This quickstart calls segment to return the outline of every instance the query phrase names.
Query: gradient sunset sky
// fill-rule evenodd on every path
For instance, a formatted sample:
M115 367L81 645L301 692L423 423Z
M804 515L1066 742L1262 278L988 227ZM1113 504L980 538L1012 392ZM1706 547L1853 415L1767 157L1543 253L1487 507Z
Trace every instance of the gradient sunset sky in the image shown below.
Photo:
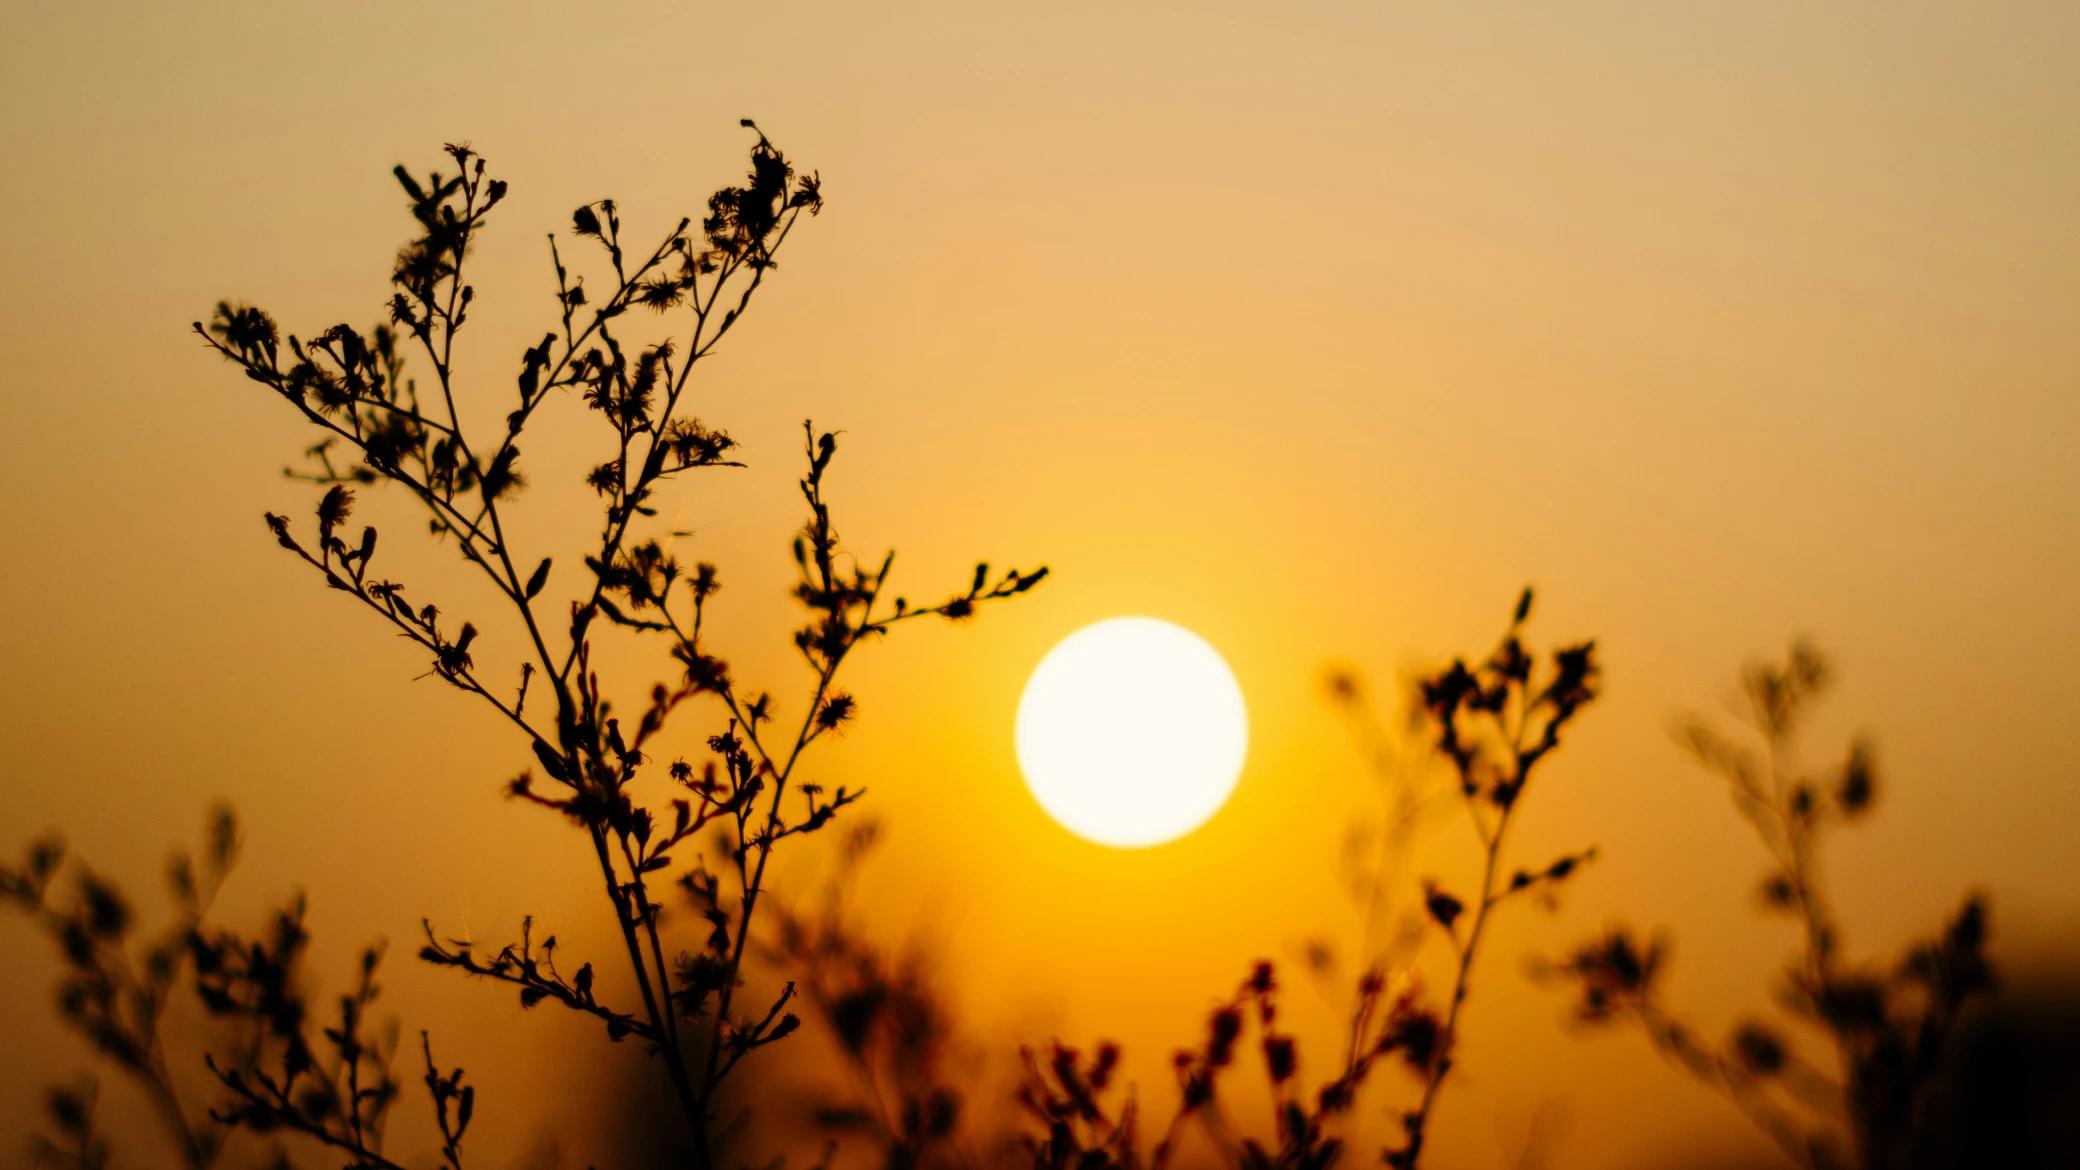
M1368 803L1362 764L1321 693L1324 668L1351 662L1379 679L1490 646L1523 583L1538 585L1537 640L1600 639L1609 683L1523 822L1526 856L1601 846L1559 913L1502 921L1437 1138L1441 1166L1514 1166L1535 1131L1550 1170L1645 1165L1675 1147L1765 1148L1731 1108L1673 1077L1636 1037L1568 1035L1562 995L1526 983L1519 965L1617 919L1677 929L1673 995L1716 1035L1794 944L1749 901L1763 862L1724 797L1666 735L1671 714L1725 708L1739 664L1808 633L1836 657L1843 681L1811 732L1816 754L1870 730L1888 783L1873 821L1844 835L1829 862L1856 953L1885 954L1934 925L1967 887L1993 894L1998 957L2019 975L2080 961L2071 841L2080 819L2080 333L2080 8L2062 4L1461 5L1303 0L1244 4L19 4L0 52L0 353L9 419L0 430L0 728L10 746L0 849L54 824L114 876L143 887L219 795L245 814L247 856L224 913L249 920L293 885L310 892L325 973L375 934L394 941L388 1006L411 1028L434 1024L481 1087L487 1165L582 1131L596 1101L539 1088L595 1042L592 1031L409 961L420 916L501 940L533 912L578 951L607 951L592 862L557 822L497 797L526 752L269 540L261 511L306 512L313 492L279 475L308 439L286 408L212 358L186 328L224 296L262 303L294 332L377 320L408 221L388 169L436 166L443 141L469 141L513 187L475 259L479 309L461 357L481 420L504 411L518 354L555 318L544 238L582 201L614 196L634 236L659 234L740 173L748 115L825 184L829 209L797 233L747 321L704 370L695 410L739 439L750 468L682 484L664 515L724 577L712 622L739 675L791 696L799 672L787 640L801 419L843 432L831 493L849 545L893 548L914 597L963 583L975 559L1053 567L1045 587L963 629L934 625L870 650L852 679L862 710L818 778L866 787L888 837L857 898L880 937L932 953L979 1044L1118 1038L1150 1102L1167 1109L1166 1058L1250 962L1353 927L1334 869L1345 827ZM1085 623L1131 613L1182 623L1226 655L1250 704L1250 756L1234 800L1200 832L1157 850L1119 853L1070 837L1026 795L1011 749L1018 690L1042 653ZM25 922L4 920L0 1142L14 1149L44 1083L86 1063L48 1015L51 962ZM520 540L569 552L594 522L579 476L595 436L576 425L536 441ZM401 577L463 585L458 564L385 533ZM1438 832L1421 866L1451 876L1475 861L1455 832ZM670 666L631 654L610 666L637 684ZM1302 1020L1332 1036L1334 1011L1294 996Z

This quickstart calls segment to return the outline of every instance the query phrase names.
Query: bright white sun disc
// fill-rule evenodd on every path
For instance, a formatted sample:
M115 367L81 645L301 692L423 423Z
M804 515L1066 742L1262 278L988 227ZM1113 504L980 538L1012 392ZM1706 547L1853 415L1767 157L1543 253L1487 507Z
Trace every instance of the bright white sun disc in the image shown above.
M1236 786L1247 750L1247 716L1241 691L1228 665L1206 641L1180 626L1153 618L1124 616L1084 627L1055 646L1037 666L1022 695L1016 721L1016 751L1029 788L1051 817L1078 836L1113 847L1146 847L1174 840L1199 827L1220 809Z

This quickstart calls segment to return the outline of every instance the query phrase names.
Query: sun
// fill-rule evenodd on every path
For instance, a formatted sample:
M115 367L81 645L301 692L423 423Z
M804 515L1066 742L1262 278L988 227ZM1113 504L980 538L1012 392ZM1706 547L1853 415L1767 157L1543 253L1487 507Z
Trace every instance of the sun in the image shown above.
M1037 665L1020 700L1015 733L1017 756L1031 792L1053 819L1085 840L1125 849L1152 846L1176 840L1202 825L1220 809L1235 788L1245 758L1248 734L1246 705L1234 675L1217 651L1199 636L1173 623L1146 617L1120 617L1087 626L1058 643Z

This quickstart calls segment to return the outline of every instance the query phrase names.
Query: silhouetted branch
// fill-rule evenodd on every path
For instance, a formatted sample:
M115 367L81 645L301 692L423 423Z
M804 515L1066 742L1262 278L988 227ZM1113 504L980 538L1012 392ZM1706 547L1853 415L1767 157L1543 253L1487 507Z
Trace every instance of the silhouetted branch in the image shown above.
M631 266L617 203L598 199L573 211L570 230L604 252L612 290L596 303L552 236L558 322L520 356L516 404L487 442L465 423L455 341L477 299L464 274L472 244L507 189L468 146L448 146L453 173L395 171L419 231L396 259L388 322L365 334L344 325L285 342L265 312L224 302L199 336L321 430L307 478L323 484L314 540L292 535L287 519L268 516L277 541L433 656L433 674L486 702L522 735L546 783L529 770L507 785L513 797L565 816L588 837L642 1007L621 1013L593 997L589 963L567 980L524 939L488 961L429 933L422 959L518 987L524 1005L550 999L603 1020L612 1039L635 1034L661 1063L707 1167L717 1094L745 1057L793 1031L784 990L758 1019L732 1015L771 855L778 843L823 829L863 794L801 782L796 770L810 747L854 718L858 700L835 686L840 665L857 644L915 616L960 617L1037 585L1046 570L992 576L980 565L968 589L922 610L883 600L893 554L872 574L845 564L822 491L836 439L805 424L809 470L800 483L810 519L796 542L797 598L810 615L794 642L814 676L792 740L771 741L772 697L743 693L702 641L703 604L718 586L712 565L687 572L659 541L639 536L665 484L695 469L739 466L730 436L683 412L693 373L740 321L801 217L822 209L821 179L796 168L747 120L756 137L745 182L716 191L698 225L687 216ZM501 597L523 653L516 687L488 683L474 661L483 625L444 623L437 607L407 604L403 585L371 575L378 534L368 527L353 544L343 535L356 485L400 484ZM525 484L520 437L551 395L570 390L606 428L605 458L584 477L602 508L562 630L551 627L540 601L557 570L555 555L523 555L510 544L507 510ZM594 632L604 624L663 639L683 677L654 685L640 719L626 732L594 667ZM667 720L693 698L712 696L728 719L703 767L672 761L669 811L652 811L632 791ZM650 881L678 866L677 884L709 930L697 951L675 951L666 939L667 910ZM722 831L732 892L700 861L685 869L683 843ZM635 309L678 316L663 339L645 344L630 337ZM399 338L410 336L433 375L426 393L404 370ZM429 1068L429 1085L444 1113L461 1091ZM362 1143L352 1115L333 1139ZM358 467L335 462L335 449L360 456ZM785 802L790 789L802 794L797 818ZM680 1019L706 1016L696 1035Z
M1725 1093L1798 1164L1820 1170L1851 1166L1869 1170L1898 1170L1921 1165L1944 1053L1964 1007L1991 987L1994 973L1985 953L1986 915L1982 899L1970 897L1939 936L1915 947L1889 971L1844 959L1839 929L1818 873L1823 832L1866 815L1877 791L1875 756L1867 741L1856 740L1831 775L1813 776L1792 767L1794 737L1809 704L1825 691L1832 672L1817 650L1796 642L1782 666L1753 664L1742 673L1748 723L1762 744L1759 756L1694 717L1679 723L1677 737L1699 761L1726 781L1737 811L1754 831L1772 863L1759 888L1763 905L1798 920L1801 948L1774 997L1797 1023L1818 1034L1832 1051L1836 1072L1824 1072L1800 1057L1789 1037L1766 1025L1747 1020L1722 1047L1705 1043L1659 1004L1655 977L1665 965L1665 944L1637 942L1622 929L1582 946L1547 971L1578 988L1578 1016L1589 1024L1628 1018L1679 1065Z
M529 1009L546 1000L595 1017L605 1022L609 1039L617 1041L632 1035L655 1045L661 1041L649 1022L602 1005L594 995L592 964L585 962L569 980L562 976L555 964L556 939L551 935L538 950L532 940L532 917L523 921L522 942L504 947L488 962L477 959L472 948L464 943L445 945L438 939L430 922L421 922L427 940L418 953L421 960L434 965L452 967L467 974L518 987L521 1006Z
M1483 853L1481 876L1470 905L1433 881L1426 883L1425 909L1453 946L1455 961L1452 990L1420 1100L1402 1119L1406 1143L1387 1152L1387 1164L1411 1170L1418 1164L1439 1093L1453 1067L1462 1013L1471 989L1475 963L1493 910L1513 894L1565 881L1594 850L1565 856L1537 871L1517 869L1504 879L1503 848L1537 764L1558 747L1564 730L1598 694L1599 674L1592 641L1554 652L1550 671L1542 683L1534 681L1534 663L1518 634L1530 613L1533 595L1528 587L1520 597L1504 640L1479 668L1470 670L1462 660L1422 684L1423 701L1435 730L1437 746L1457 771L1458 789ZM1462 915L1470 917L1463 934L1457 925Z
M85 867L77 868L76 893L69 903L54 902L50 888L65 859L64 843L53 835L33 843L22 868L0 867L0 898L15 904L54 939L66 965L58 996L64 1021L139 1087L169 1135L183 1165L198 1169L214 1163L221 1149L221 1135L192 1121L162 1047L160 1026L166 1006L190 967L193 939L236 861L239 844L236 820L227 806L213 812L202 852L175 851L166 869L175 918L144 950L141 963L129 951L135 924L130 903L115 886ZM53 1088L48 1110L68 1145L44 1144L78 1165L102 1165L108 1151L92 1128L95 1095L87 1090Z

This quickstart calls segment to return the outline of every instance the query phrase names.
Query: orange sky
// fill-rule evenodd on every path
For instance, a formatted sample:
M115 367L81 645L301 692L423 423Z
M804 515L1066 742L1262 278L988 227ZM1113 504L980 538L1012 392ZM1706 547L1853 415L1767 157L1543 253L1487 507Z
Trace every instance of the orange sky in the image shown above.
M422 913L498 938L533 911L578 947L602 942L591 863L557 824L494 795L525 754L271 544L258 514L309 506L277 470L306 440L286 411L213 361L185 329L220 296L250 297L297 330L375 318L406 222L387 169L468 139L514 187L476 261L481 310L461 360L484 387L477 418L503 410L512 360L552 316L544 233L584 200L614 195L634 230L661 230L739 172L746 114L825 180L830 209L798 234L748 322L710 367L697 409L740 439L752 468L698 481L666 513L724 573L720 640L743 676L783 684L800 418L844 430L832 497L854 547L896 546L912 591L963 581L973 558L1054 566L1045 588L969 628L914 631L859 664L860 722L821 766L830 782L864 783L893 836L866 884L879 930L931 939L979 1035L1124 1039L1146 1083L1248 961L1348 924L1332 875L1343 824L1366 800L1359 768L1317 686L1324 663L1348 659L1378 674L1487 646L1524 580L1541 587L1536 637L1601 639L1610 682L1524 822L1527 856L1596 842L1605 852L1555 921L1524 914L1502 925L1438 1137L1442 1165L1506 1166L1545 1102L1566 1114L1550 1167L1629 1165L1685 1140L1761 1148L1729 1109L1667 1075L1635 1039L1563 1037L1559 997L1524 985L1516 963L1622 916L1682 928L1674 994L1716 1028L1776 965L1789 934L1745 910L1760 862L1718 789L1688 766L1663 733L1672 710L1719 707L1739 661L1809 631L1844 669L1815 746L1872 729L1891 782L1876 820L1842 839L1833 864L1855 948L1888 953L1975 884L1993 892L2003 956L2044 955L2080 917L2068 863L2079 751L2080 460L2073 338L2080 255L2080 15L2065 5L1487 8L1321 1L1313 4L688 6L396 5L27 6L1 50L0 362L11 416L0 432L0 652L8 841L57 823L112 873L143 884L217 794L236 799L250 825L233 917L303 884L333 970L363 935L408 939ZM1017 779L1010 726L1023 676L1053 642L1088 621L1136 612L1188 625L1229 657L1253 712L1250 761L1230 808L1182 843L1133 854L1082 844L1045 820ZM492 1119L589 1032L410 963L397 955L390 1004L411 1024L498 1031L497 1051L464 1052ZM38 1083L80 1063L44 1017L50 969L22 922L5 922L0 1024L30 1058L0 1071L0 1118L30 1116ZM580 491L534 492L520 540L588 530ZM578 429L531 447L536 483L575 482ZM385 554L459 581L445 554L406 554L402 526ZM1471 859L1447 833L1425 862L1449 874ZM530 1121L484 1153L531 1146Z

